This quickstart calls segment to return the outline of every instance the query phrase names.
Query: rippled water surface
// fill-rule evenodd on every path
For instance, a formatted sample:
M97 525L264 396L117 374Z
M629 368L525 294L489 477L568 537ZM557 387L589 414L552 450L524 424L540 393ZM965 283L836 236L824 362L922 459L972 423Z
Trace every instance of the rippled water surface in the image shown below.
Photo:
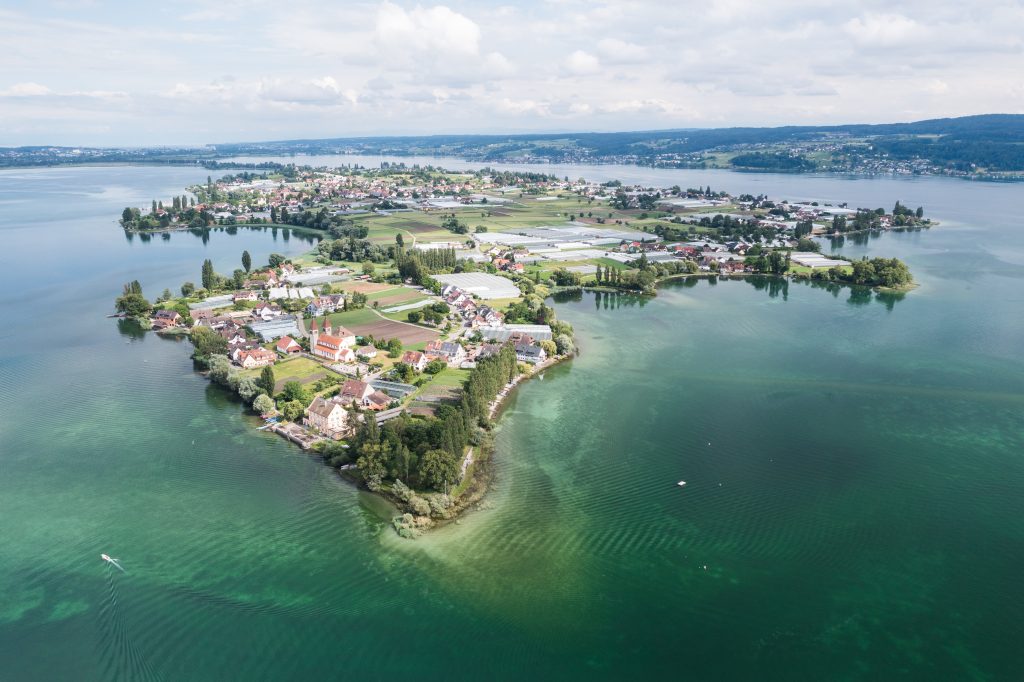
M123 282L138 277L150 296L198 275L204 257L230 273L245 248L261 263L270 252L299 253L311 245L294 234L246 230L129 241L114 222L124 204L142 205L207 176L202 169L85 168L0 172L0 295L5 321L0 334L0 679L181 680L353 678L882 679L1019 679L1024 632L1019 574L1024 558L1024 239L1018 219L1021 187L934 180L866 180L684 173L681 185L713 182L735 192L790 189L789 198L849 199L856 205L924 204L943 227L836 244L844 254L895 254L907 260L922 286L902 298L760 280L668 285L653 301L590 294L557 303L559 315L576 325L583 355L517 390L499 427L495 485L483 510L416 542L401 541L386 526L390 510L275 436L258 433L240 406L191 371L188 344L163 340L104 317ZM121 559L125 574L99 561L101 551Z

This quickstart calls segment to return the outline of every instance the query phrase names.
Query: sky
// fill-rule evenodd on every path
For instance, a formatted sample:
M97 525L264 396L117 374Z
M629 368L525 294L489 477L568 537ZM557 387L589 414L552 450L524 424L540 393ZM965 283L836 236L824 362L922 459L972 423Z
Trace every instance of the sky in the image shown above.
M538 0L518 2L341 2L217 0L103 2L99 0L4 0L0 16L0 145L190 145L224 142L376 135L590 131L893 122L984 113L1024 113L1024 0L831 0L704 0L696 2Z

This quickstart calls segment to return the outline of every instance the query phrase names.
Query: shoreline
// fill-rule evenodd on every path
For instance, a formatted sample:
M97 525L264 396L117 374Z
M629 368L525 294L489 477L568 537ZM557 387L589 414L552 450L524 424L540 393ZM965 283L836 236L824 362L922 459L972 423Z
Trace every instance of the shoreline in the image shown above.
M669 171L681 171L730 172L748 174L773 174L795 176L814 176L873 179L878 178L945 178L975 182L991 182L1004 184L1024 182L1024 176L1018 171L1010 171L1005 175L982 174L978 175L968 175L951 172L923 172L914 174L820 169L801 171L787 171L779 169L764 169L691 165L663 165L615 160L592 159L573 161L491 160L455 156L447 157L468 164L478 164L482 167L497 164L534 166L540 168L554 166L624 166ZM118 161L108 160L91 162L18 164L0 166L0 170L24 170L87 167L109 167L200 168L209 171L234 170L271 172L276 169L261 167L266 163L287 164L280 161L248 162L231 161L236 155L217 158L200 158L162 161L148 160ZM422 153L402 153L393 150L387 154L396 158L419 158ZM254 158L281 158L284 154L240 154ZM366 156L366 153L339 154L311 154L306 156ZM206 164L218 164L211 167Z
M495 449L492 435L499 422L508 399L520 385L550 368L575 358L579 353L578 349L573 353L550 359L534 366L530 372L520 374L503 388L489 407L488 417L491 422L480 445L470 447L465 457L471 457L475 451L480 454L466 467L471 470L469 482L463 492L456 498L452 499L446 515L440 518L415 516L408 502L397 496L390 486L377 491L370 490L349 472L359 470L353 466L343 469L335 468L339 476L359 489L381 497L393 503L400 515L392 519L392 524L399 535L408 539L413 539L420 534L458 522L461 516L483 500L493 479L493 472L490 466ZM402 528L413 532L409 534L401 533ZM466 481L460 481L459 487Z

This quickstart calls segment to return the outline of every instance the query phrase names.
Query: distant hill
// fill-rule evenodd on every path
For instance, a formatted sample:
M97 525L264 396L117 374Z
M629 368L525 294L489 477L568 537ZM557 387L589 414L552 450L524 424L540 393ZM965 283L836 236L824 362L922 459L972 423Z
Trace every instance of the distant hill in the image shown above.
M41 146L0 149L0 167L123 162L128 163L201 164L213 169L239 166L222 160L242 155L337 154L453 156L484 164L502 162L553 163L628 163L667 168L733 168L742 170L778 172L836 172L870 174L901 173L939 174L992 179L1024 179L1024 114L992 114L901 123L824 126L745 127L596 133L592 132L545 134L391 136L306 139L207 145L201 148L74 148ZM279 165L268 161L246 167L268 169Z
M496 135L449 135L312 139L212 145L218 156L282 153L337 153L452 155L479 161L519 160L557 162L601 161L615 160L658 165L707 165L706 152L729 151L756 162L757 167L773 170L783 167L793 171L830 170L832 165L860 162L888 158L895 161L922 160L932 169L968 172L978 168L999 172L1024 171L1024 114L991 114L956 118L935 119L906 123L758 128L746 127L623 132ZM742 154L767 150L775 157L789 155L795 161L768 163L764 155ZM828 151L829 158L804 158L803 152Z

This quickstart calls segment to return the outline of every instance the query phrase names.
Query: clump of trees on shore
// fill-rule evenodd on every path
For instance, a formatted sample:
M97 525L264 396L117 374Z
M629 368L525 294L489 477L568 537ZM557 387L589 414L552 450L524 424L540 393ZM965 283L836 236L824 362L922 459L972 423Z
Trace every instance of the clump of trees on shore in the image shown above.
M520 373L513 348L505 346L499 353L479 361L466 380L460 403L438 407L435 416L425 419L412 417L407 414L378 425L372 415L366 419L349 442L348 451L330 443L324 450L326 461L335 466L355 460L364 481L370 490L380 490L387 481L404 482L416 489L446 492L459 482L459 466L466 446L479 444L482 429L489 427L489 407L503 387Z
M148 314L152 310L152 306L148 300L143 296L142 287L138 280L134 280L124 285L122 295L115 300L115 308L119 314L125 315L129 317L142 317Z
M890 288L897 288L909 285L913 280L911 273L905 263L896 258L866 258L853 262L852 269L848 271L840 267L834 267L827 270L816 270L811 274L811 279L826 281L834 281L867 286L878 286Z

